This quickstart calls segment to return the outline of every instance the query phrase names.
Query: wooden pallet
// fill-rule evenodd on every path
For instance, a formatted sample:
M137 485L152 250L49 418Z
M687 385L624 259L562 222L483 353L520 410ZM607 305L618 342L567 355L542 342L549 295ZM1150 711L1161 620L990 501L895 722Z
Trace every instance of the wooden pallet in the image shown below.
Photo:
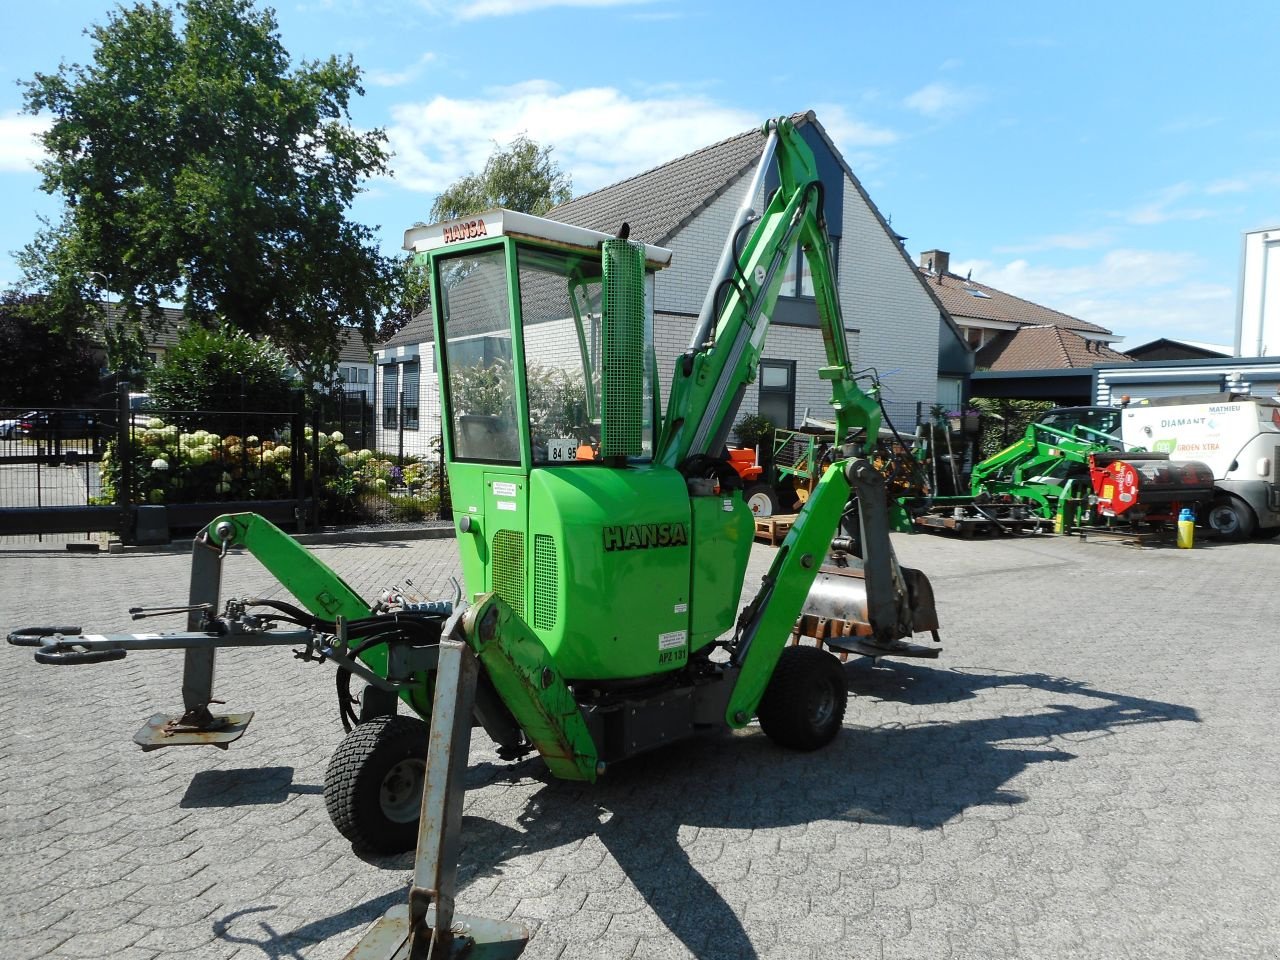
M772 516L755 519L755 538L771 545L778 546L785 538L796 520L797 514L777 514Z

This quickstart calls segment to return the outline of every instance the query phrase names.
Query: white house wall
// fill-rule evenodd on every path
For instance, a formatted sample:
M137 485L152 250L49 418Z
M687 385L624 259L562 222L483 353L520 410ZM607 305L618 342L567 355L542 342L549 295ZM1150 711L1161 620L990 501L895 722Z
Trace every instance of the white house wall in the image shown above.
M1248 232L1244 234L1235 351L1239 357L1253 357L1280 354L1280 228Z
M936 403L940 312L935 302L922 287L915 269L903 254L897 241L889 235L850 181L846 180L843 233L840 249L840 294L846 325L860 329L854 368L875 367L883 379L885 405L899 428L913 429L916 403L921 403L925 412Z

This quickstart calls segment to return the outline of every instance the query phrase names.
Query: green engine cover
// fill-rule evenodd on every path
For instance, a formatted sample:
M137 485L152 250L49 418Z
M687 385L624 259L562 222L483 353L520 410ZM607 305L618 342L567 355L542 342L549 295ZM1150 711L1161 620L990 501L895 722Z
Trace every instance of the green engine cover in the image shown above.
M678 669L686 663L690 650L692 529L690 500L683 477L675 470L659 467L620 469L592 466L535 469L525 476L517 469L456 463L449 465L455 516L467 518L458 536L468 599L491 591L498 594L540 639L564 676L571 680L633 678ZM724 522L708 529L723 534Z
M530 538L532 549L529 589L533 601L530 622L566 677L573 679L605 679L637 677L679 668L686 662L689 650L691 533L690 507L683 477L673 469L621 469L589 468L575 469L538 469L530 473Z

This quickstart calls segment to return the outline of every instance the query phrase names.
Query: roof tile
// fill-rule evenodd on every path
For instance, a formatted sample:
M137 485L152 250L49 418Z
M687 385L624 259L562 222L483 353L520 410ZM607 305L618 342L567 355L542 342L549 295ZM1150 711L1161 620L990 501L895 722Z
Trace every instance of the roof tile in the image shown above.
M1116 351L1104 343L1087 339L1074 332L1055 325L1025 326L1011 333L1003 334L977 352L975 360L978 370L1005 371L1046 369L1088 368L1101 363L1134 362L1132 358Z
M963 324L966 318L980 319L1039 325L1049 325L1082 332L1110 334L1108 329L1014 296L984 284L949 273L934 274L918 267L931 288L958 323Z

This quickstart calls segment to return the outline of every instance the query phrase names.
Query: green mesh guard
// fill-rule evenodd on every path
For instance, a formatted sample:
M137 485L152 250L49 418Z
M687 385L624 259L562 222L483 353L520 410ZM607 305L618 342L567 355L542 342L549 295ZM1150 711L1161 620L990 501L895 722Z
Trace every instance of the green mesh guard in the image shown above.
M544 534L536 534L534 538L533 605L533 626L540 630L553 630L556 624L558 595L557 550L555 541L551 536Z
M603 274L603 310L602 419L600 453L602 457L637 456L642 453L644 365L644 305L645 261L643 244L619 239L602 242Z
M521 617L525 617L525 544L524 535L520 530L502 529L494 533L492 544L492 589Z

